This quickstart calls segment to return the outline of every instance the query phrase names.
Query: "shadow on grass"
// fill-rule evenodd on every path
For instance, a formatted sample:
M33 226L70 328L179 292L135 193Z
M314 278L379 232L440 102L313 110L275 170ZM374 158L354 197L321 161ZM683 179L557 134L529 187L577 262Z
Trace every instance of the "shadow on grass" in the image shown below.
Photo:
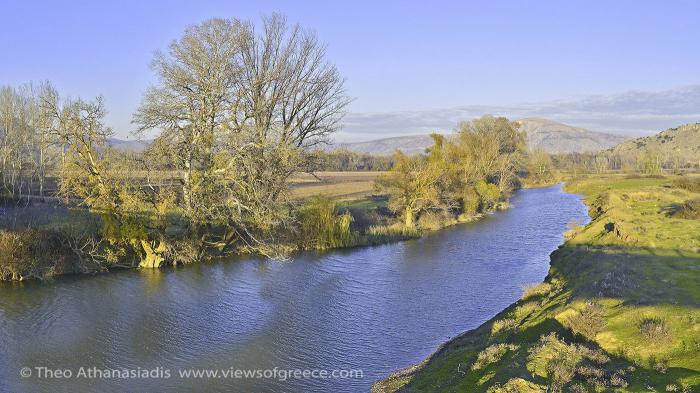
M516 321L510 330L494 334L494 324L517 316L517 310L534 299L520 300L478 328L463 334L443 345L421 364L393 375L375 386L374 391L422 392L427 391L456 391L485 392L488 388L518 379L551 388L553 381L546 372L533 370L531 353L542 343L541 339L553 333L567 345L581 346L603 354L610 359L604 364L593 364L585 359L575 367L570 381L565 384L564 392L577 383L591 391L596 388L608 391L625 386L632 391L645 391L651 388L664 390L675 386L683 392L680 381L685 381L685 388L697 388L700 374L697 370L683 367L668 367L668 359L650 357L644 360L635 360L624 352L608 353L597 343L576 335L559 321L558 314L570 307L573 301L578 300L603 298L620 300L621 306L681 306L694 308L699 306L700 259L695 255L668 250L615 246L567 245L561 247L552 254L552 266L546 281L562 283L554 292L535 297L538 307ZM519 349L482 369L475 370L471 368L482 350L497 344L516 344ZM597 375L585 376L585 369ZM579 371L578 366L590 367ZM700 348L691 350L700 353Z
M561 247L552 254L552 265L549 276L557 276L564 281L574 297L594 298L599 297L620 299L627 305L646 305L667 304L691 306L700 306L700 296L698 285L689 285L693 281L700 282L700 258L673 250L610 246L567 246Z

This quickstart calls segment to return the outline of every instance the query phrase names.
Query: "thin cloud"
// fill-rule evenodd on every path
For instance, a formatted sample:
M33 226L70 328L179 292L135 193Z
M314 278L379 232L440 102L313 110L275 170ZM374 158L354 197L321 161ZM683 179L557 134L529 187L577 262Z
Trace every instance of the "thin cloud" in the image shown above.
M691 85L668 90L655 92L643 91L631 91L614 95L598 95L582 97L578 99L562 100L539 103L528 103L506 106L477 105L433 110L378 113L351 113L346 116L343 129L335 139L339 141L356 141L393 136L423 134L431 132L450 132L459 122L488 114L513 118L542 117L595 131L631 136L647 135L682 124L700 122L700 85Z

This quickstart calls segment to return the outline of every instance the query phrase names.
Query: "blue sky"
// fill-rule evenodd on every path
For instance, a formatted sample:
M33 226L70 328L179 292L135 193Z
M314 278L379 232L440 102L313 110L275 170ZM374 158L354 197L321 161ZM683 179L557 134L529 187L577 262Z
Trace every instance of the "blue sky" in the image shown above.
M211 17L233 17L258 20L260 16L276 11L286 14L290 20L314 30L328 46L328 57L347 79L346 86L354 101L349 109L356 113L416 113L465 106L499 107L564 100L584 100L591 95L616 97L631 90L646 92L671 91L700 83L700 29L697 23L700 7L699 1L401 1L286 1L82 1L62 2L1 0L2 20L0 27L0 84L17 85L27 81L51 80L64 94L88 98L103 94L110 112L107 122L123 137L133 128L129 123L145 88L155 79L148 66L154 50L163 49L188 26ZM602 123L599 128L632 133L634 129L626 130ZM344 133L344 139L359 139L350 126ZM692 118L695 113L686 113L684 118Z

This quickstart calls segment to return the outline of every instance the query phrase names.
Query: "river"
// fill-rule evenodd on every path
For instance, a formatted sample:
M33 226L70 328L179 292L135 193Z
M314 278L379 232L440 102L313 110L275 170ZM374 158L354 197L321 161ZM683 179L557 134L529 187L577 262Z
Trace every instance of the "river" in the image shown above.
M325 254L305 253L285 262L250 259L211 263L154 271L124 271L90 277L59 278L49 283L0 283L0 391L69 392L231 391L236 392L367 392L372 383L398 369L420 362L443 342L486 321L520 297L524 285L539 282L547 275L550 254L561 242L570 221L587 222L586 209L579 196L563 192L560 186L517 191L510 209L487 216L484 220L431 233L420 239L380 246L334 251ZM191 369L212 369L229 375L218 378L180 377ZM241 373L256 373L256 377L235 378L235 368ZM336 378L320 378L321 369ZM105 370L120 369L109 376Z

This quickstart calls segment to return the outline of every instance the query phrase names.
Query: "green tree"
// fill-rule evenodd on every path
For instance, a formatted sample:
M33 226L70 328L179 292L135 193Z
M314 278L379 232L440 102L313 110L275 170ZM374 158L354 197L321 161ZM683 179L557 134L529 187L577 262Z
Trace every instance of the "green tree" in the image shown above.
M403 216L404 225L409 228L415 227L416 216L427 209L440 206L440 191L439 186L441 174L428 164L424 157L417 156L411 157L397 150L393 156L395 164L391 171L377 179L377 188L389 194L389 206L391 210Z

